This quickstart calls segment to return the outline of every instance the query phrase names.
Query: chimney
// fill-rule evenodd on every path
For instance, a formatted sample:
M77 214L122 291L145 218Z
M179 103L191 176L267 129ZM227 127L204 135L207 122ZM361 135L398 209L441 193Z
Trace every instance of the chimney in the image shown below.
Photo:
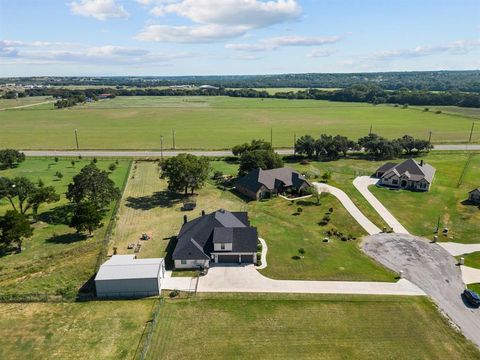
M420 162L420 166L423 166L424 164L423 158Z
M188 220L187 215L184 215L183 220L184 220L184 224L187 223Z
M205 216L205 210L202 210L201 213L202 216Z

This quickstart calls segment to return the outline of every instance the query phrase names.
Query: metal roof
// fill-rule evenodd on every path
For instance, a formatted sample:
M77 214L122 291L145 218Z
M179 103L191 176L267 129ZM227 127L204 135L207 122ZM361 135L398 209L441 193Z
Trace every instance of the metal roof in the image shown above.
M95 281L102 280L142 279L151 278L158 278L162 264L165 260L162 258L136 259L134 255L114 255L103 264L102 264L95 278Z

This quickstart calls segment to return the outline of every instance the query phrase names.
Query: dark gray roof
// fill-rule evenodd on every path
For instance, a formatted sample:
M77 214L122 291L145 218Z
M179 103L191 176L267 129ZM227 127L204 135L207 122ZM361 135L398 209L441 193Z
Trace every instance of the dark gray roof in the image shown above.
M396 163L387 162L376 170L376 173L381 172L386 172L390 170L398 164Z
M298 188L305 184L310 185L303 175L291 168L285 167L268 170L256 169L237 180L236 184L255 192L257 192L263 185L269 190L273 190L280 185L287 187L292 186Z
M231 212L224 210L219 210L210 214L199 217L184 224L181 229L178 235L178 241L172 256L173 260L198 260L209 259L212 251L214 242L232 242L233 252L256 252L258 235L256 229L249 226L248 213L244 212Z
M469 192L469 193L480 192L480 187L475 189L474 189Z
M415 181L419 181L423 179L430 183L432 183L436 170L435 168L428 164L424 162L418 162L415 160L410 158L386 171L382 177L390 177L396 175L400 177L405 176L410 180Z

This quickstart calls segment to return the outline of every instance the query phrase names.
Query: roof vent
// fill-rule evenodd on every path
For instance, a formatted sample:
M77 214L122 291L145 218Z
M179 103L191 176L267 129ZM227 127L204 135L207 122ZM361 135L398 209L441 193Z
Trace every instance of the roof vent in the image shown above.
M420 162L420 166L423 166L424 165L424 161L422 159Z

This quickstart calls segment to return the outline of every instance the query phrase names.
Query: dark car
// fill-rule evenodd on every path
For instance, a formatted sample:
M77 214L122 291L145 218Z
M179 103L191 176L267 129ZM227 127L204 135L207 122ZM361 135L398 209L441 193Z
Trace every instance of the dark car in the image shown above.
M467 289L466 289L463 293L464 296L471 305L478 307L480 306L480 296L475 292L471 290Z

